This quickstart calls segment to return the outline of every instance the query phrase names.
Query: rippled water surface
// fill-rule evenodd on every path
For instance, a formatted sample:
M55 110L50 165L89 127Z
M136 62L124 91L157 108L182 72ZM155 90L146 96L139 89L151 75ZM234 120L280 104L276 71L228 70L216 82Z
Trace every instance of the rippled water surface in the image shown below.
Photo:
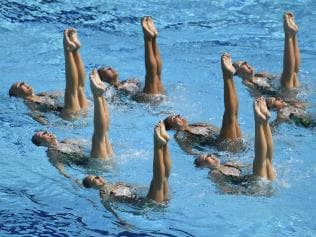
M85 139L89 145L92 133L93 109L90 110L87 117L73 123L64 122L54 115L49 115L50 125L46 128L33 121L26 115L28 111L22 102L8 96L8 89L13 82L23 80L30 83L37 91L63 91L65 85L62 34L64 28L71 26L78 30L82 45L81 52L88 74L94 66L109 65L119 70L121 80L132 76L143 80L145 74L143 36L139 21L143 15L152 15L159 31L158 41L163 59L163 82L168 94L167 100L159 105L138 104L131 101L109 104L111 119L110 137L116 154L114 165L97 165L87 168L72 166L67 168L68 173L80 180L89 173L98 173L112 182L121 181L137 185L145 195L151 179L153 150L152 131L155 124L171 112L180 113L193 122L208 122L220 126L223 112L223 86L219 60L222 53L226 51L231 53L233 59L245 59L250 62L259 70L265 70L279 76L282 69L283 45L282 13L289 9L294 12L299 29L298 37L301 50L301 62L300 78L302 85L299 96L310 103L309 111L315 115L316 99L315 93L316 31L316 2L311 0L293 1L229 1L157 0L145 1L91 1L34 0L8 1L0 0L0 128L0 236L100 236L104 235L177 236L316 236L315 212L316 191L315 130L284 124L273 135L275 147L274 162L278 175L274 183L272 196L266 197L220 194L214 184L207 177L207 170L197 169L193 166L193 157L184 153L172 138L169 144L173 163L170 179L170 201L163 207L141 207L125 204L116 204L114 208L121 221L103 207L96 190L85 190L61 176L46 158L45 148L37 148L29 141L34 131L45 128L53 132L61 139L70 138ZM239 122L245 138L249 144L249 149L238 155L227 154L228 158L251 164L253 157L254 122L251 103L252 99L237 77L235 81L239 97ZM91 100L91 91L87 85L87 94Z

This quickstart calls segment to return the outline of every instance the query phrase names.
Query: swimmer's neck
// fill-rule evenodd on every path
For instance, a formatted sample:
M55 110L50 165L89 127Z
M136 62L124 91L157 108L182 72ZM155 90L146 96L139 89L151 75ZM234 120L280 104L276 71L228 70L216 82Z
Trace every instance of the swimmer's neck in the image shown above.
M34 102L37 100L39 100L39 96L38 96L33 93L30 95L23 96L25 97L23 99L27 101Z
M191 134L194 134L193 130L190 125L188 125L184 127L180 130L187 132Z
M26 96L23 98L25 101L34 102L39 102L43 101L40 99L44 97L43 96L39 96L33 93L34 94Z
M102 186L95 187L99 190L102 191L106 191L113 188L113 185L110 183L106 181L105 182Z
M117 80L111 83L111 84L114 88L119 90L122 86L122 84L119 80L118 78Z
M48 147L49 148L58 149L58 148L61 143L59 142L55 139L55 140L50 143Z
M246 81L251 81L251 82L255 81L257 77L255 75L254 73L254 75L243 77L242 79Z

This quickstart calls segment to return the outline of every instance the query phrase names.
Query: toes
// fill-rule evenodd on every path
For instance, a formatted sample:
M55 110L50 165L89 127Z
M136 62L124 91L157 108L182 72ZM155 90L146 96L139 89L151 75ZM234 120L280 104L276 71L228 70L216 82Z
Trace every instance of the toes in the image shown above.
M263 122L267 119L266 118L262 113L260 107L260 98L258 98L254 100L253 105L255 120L259 122Z

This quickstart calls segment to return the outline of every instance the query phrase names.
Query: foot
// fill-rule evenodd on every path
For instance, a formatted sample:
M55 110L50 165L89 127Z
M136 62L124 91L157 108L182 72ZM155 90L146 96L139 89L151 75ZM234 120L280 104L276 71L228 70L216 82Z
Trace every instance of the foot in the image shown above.
M228 53L224 53L221 58L221 64L222 70L224 74L233 75L234 75L236 71L232 64L232 60L230 55Z
M76 49L79 49L81 46L81 44L78 38L77 31L73 28L69 28L68 34L69 36L69 38L71 41L72 42L76 45Z
M298 32L298 28L296 24L295 25L294 17L293 13L289 12L285 12L284 15L284 23L283 21L284 28L284 32L292 36L296 34Z
M166 130L165 125L163 121L160 121L160 133L162 137L163 138L164 138L166 142L168 142L170 138Z
M63 41L64 47L67 51L74 52L72 51L76 50L77 47L75 43L71 41L70 36L69 38L69 33L70 29L66 29L64 32L64 36Z
M294 29L297 34L298 30L298 27L296 23L295 24L294 15L292 12L288 12L290 24L293 29Z
M155 144L157 144L159 146L163 146L167 143L165 139L162 137L161 132L161 126L162 122L160 122L155 126L154 133L154 140Z
M93 95L100 96L105 92L105 86L102 81L101 81L98 73L96 69L93 69L90 75L90 84L91 90L93 94Z
M146 16L142 18L141 23L141 24L145 38L150 38L150 39L154 37L155 37L154 33L151 31L148 25L148 19L147 21L148 16Z
M261 112L266 118L267 121L269 119L271 115L267 107L266 100L265 101L264 97L261 97L259 98L260 102L260 108Z
M147 19L146 19L149 30L153 33L154 37L157 37L158 36L158 32L151 17L149 16L148 15Z
M262 122L266 121L266 117L261 111L261 105L260 98L259 100L258 98L254 100L253 105L254 113L255 121L260 123L264 123Z

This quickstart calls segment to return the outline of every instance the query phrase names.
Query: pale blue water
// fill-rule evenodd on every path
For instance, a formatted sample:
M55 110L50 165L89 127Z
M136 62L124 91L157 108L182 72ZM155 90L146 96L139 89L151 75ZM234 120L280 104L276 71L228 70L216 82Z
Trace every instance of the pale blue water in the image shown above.
M121 181L142 186L145 194L152 175L152 131L155 124L170 112L180 113L193 122L204 121L220 126L223 110L223 88L219 60L222 53L228 50L234 59L246 59L259 70L265 70L280 75L282 68L283 44L282 12L289 9L293 11L299 28L298 36L302 60L300 78L302 84L301 97L310 102L310 112L315 114L316 98L315 94L316 30L316 1L297 1L166 1L78 1L45 0L39 1L0 1L0 75L1 79L0 100L0 236L127 236L301 236L316 236L316 191L315 130L307 129L284 124L273 135L275 150L274 162L278 175L273 187L275 191L271 197L258 197L219 194L214 184L207 177L207 170L196 169L193 165L193 157L184 153L172 138L170 144L172 160L172 173L170 179L170 202L164 207L141 207L119 204L115 207L117 214L132 226L123 228L115 217L102 206L97 191L81 189L59 174L47 160L44 148L35 147L30 140L32 134L43 127L26 116L27 110L21 101L8 98L8 89L13 82L23 80L30 83L37 92L49 90L63 91L64 85L64 63L62 43L62 30L70 26L77 28L82 44L81 52L88 74L95 65L110 65L119 71L121 79L136 77L142 80L144 76L144 61L143 36L139 21L143 15L152 15L159 31L158 41L163 59L163 82L168 93L168 100L159 106L153 106L131 102L127 105L110 103L111 121L110 137L116 154L116 167L99 168L97 172L112 182ZM252 99L237 77L236 84L239 97L239 119L242 131L250 148L233 159L251 164L253 157L254 122L251 103ZM87 118L73 123L67 123L54 116L50 116L52 123L48 128L61 138L81 138L91 141L93 113L90 109ZM71 175L80 179L95 170L73 166L66 169ZM87 93L90 98L91 94L88 84Z

